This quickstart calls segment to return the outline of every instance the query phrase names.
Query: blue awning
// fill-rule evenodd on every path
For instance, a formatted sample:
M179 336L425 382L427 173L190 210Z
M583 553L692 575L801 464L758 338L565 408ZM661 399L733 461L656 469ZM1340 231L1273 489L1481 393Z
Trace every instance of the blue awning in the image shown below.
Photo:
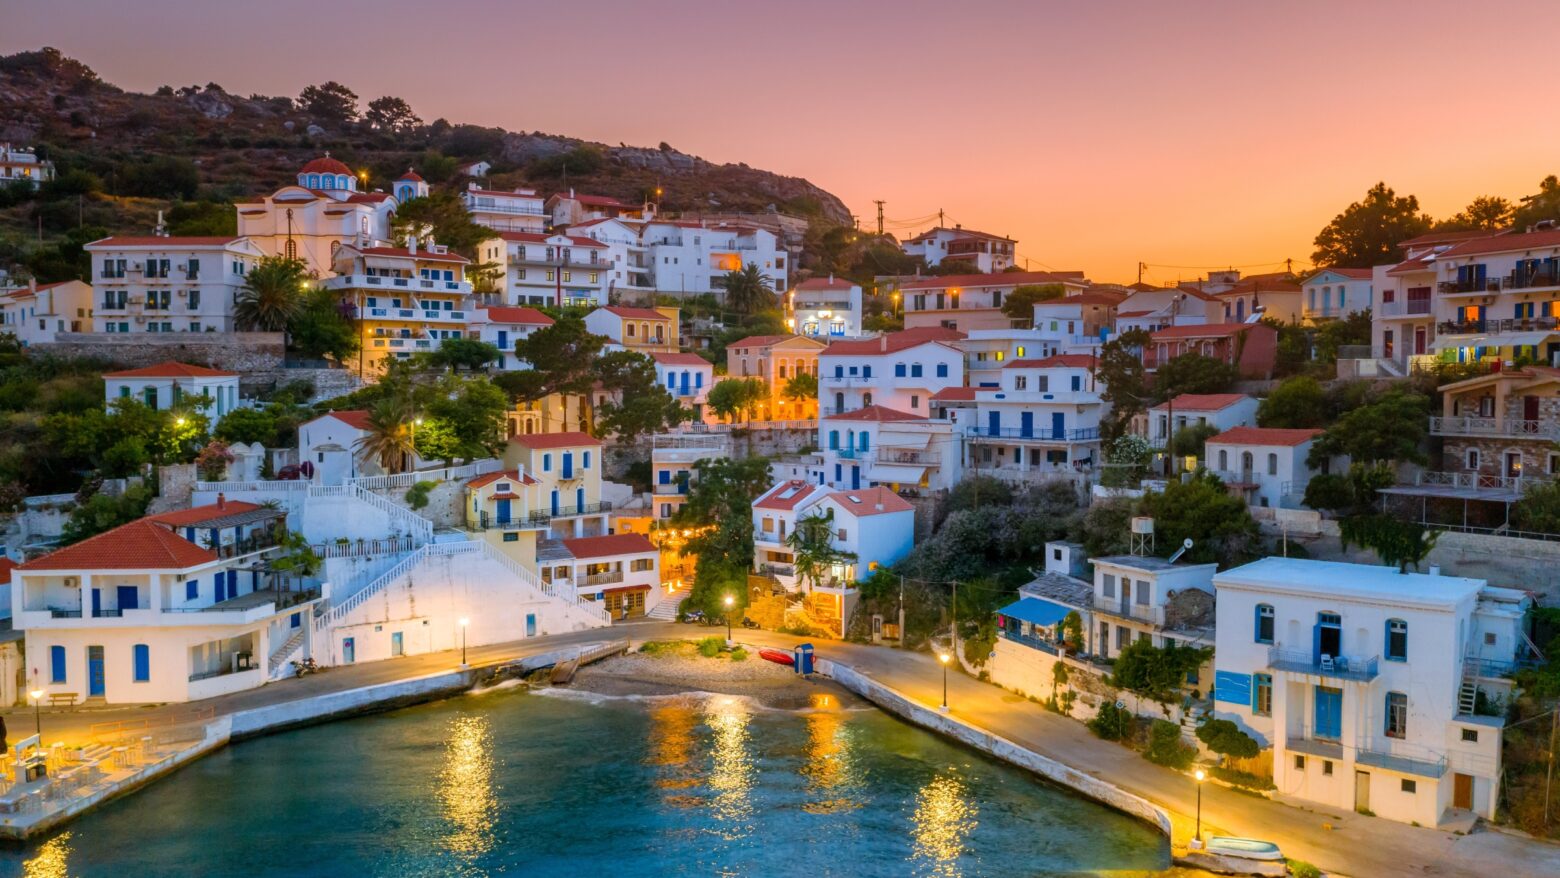
M1061 622L1072 609L1054 602L1038 598L1026 597L999 610L1001 615L1042 626L1053 626Z

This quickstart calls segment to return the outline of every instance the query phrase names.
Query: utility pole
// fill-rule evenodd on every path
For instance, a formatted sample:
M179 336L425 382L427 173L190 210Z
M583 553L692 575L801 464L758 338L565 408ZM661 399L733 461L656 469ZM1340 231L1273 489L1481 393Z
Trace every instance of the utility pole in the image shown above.
M938 228L942 228L945 224L944 219L944 211L940 208L938 212Z
M899 642L901 646L904 644L905 636L905 619L904 596L904 589L905 577L901 574L899 578L900 582L898 613L898 624Z
M1550 817L1551 787L1554 770L1557 734L1560 733L1560 703L1552 709L1552 716L1551 731L1548 752L1548 764L1546 772L1546 777L1544 803L1544 825L1549 827Z
M877 235L881 237L884 233L884 210L885 200L874 200L876 206L877 214Z
M950 652L956 655L956 651L958 646L957 633L957 591L958 581L953 579L952 584L951 625L950 644Z
M1143 275L1147 265L1143 262L1139 261L1137 265L1137 281L1140 285L1143 280Z
M1285 262L1286 266L1286 273L1292 275L1293 273L1292 268L1293 262L1293 258L1286 258Z

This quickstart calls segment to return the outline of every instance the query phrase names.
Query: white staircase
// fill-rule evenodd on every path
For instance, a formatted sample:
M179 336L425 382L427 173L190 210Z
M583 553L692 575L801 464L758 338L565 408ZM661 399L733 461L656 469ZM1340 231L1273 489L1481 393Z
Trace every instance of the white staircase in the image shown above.
M429 542L433 535L433 523L410 509L364 489L355 484L337 486L309 485L308 497L348 497L370 505L386 515L392 525L411 537L415 545Z
M1458 692L1458 714L1463 715L1474 715L1477 704L1478 685L1477 681L1478 663L1476 659L1465 659L1463 667L1463 673Z
M294 630L291 636L277 649L273 651L268 661L267 672L268 680L277 680L286 676L289 669L289 662L301 649L305 630L301 627Z
M1208 709L1199 705L1192 705L1184 711L1180 726L1181 730L1181 737L1184 742L1195 747L1200 743L1196 735L1198 729L1202 723L1204 716L1208 713Z
M676 621L679 605L691 594L691 588L683 588L665 596L652 608L646 614L646 618L664 621Z

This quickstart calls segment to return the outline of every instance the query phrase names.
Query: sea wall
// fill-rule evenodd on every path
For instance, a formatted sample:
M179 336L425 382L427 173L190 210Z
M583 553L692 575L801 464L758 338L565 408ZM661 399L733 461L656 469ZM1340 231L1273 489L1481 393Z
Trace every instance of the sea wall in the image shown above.
M847 665L828 659L819 659L819 672L881 708L917 725L958 741L989 755L1030 771L1056 783L1154 826L1168 838L1172 837L1171 818L1165 809L1100 779L1033 752L1019 745L935 709L919 704L896 690L868 678Z

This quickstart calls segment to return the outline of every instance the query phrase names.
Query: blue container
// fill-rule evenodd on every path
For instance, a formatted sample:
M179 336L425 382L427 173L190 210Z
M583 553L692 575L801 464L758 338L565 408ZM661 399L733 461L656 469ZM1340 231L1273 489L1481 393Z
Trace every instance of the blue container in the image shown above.
M794 649L794 666L798 674L807 675L814 673L814 647L811 643L798 644Z

